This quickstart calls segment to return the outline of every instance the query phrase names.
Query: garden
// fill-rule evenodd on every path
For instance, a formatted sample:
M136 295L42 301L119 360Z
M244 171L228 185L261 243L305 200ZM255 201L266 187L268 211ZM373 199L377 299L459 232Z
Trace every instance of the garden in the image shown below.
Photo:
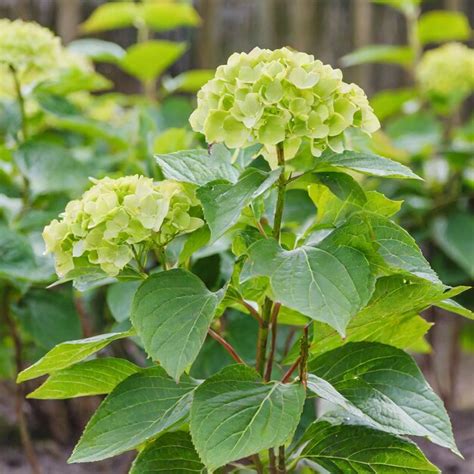
M471 0L200 0L80 1L0 0L0 474L159 473L332 474L474 473L474 177L474 60Z

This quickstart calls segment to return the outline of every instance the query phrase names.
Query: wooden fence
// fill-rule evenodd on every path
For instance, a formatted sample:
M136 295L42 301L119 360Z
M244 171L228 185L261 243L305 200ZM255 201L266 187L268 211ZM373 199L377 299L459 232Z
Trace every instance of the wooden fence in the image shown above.
M193 67L214 67L223 62L233 51L247 51L256 46L274 48L286 45L315 54L321 60L337 65L340 57L358 47L375 42L391 44L403 43L407 35L402 14L386 6L373 4L368 0L195 0L195 5L203 20L201 27L195 30L180 29L166 34L167 38L190 41L190 49L183 59L172 69L174 73ZM57 31L67 43L79 35L78 25L104 0L0 0L0 17L32 19ZM351 68L345 72L347 79L358 82L369 93L385 88L403 85L405 78L403 72L394 66L371 65ZM446 9L463 11L469 16L472 25L474 18L474 0L426 0L423 4L423 10ZM135 42L134 31L129 28L105 33L101 37L118 43L125 47ZM134 81L107 65L102 70L114 79L120 90L134 90Z

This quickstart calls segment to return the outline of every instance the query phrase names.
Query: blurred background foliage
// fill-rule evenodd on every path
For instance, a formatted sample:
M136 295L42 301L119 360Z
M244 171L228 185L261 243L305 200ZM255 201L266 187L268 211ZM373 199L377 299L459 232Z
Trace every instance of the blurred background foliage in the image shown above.
M342 67L346 80L356 82L366 91L383 126L370 144L358 135L353 137L354 147L370 150L404 163L425 178L424 182L368 179L367 185L403 202L400 223L414 235L443 281L451 285L470 285L474 279L474 119L472 115L474 70L470 59L460 68L459 45L445 54L440 66L430 66L424 53L454 42L472 46L474 3L470 0L226 0L111 2L93 0L0 0L0 17L33 20L57 32L71 58L42 80L16 83L8 68L0 68L0 290L2 297L2 320L0 324L0 370L2 403L0 407L0 442L20 438L29 449L28 433L23 429L29 424L35 438L53 439L64 446L71 443L95 406L97 399L47 402L23 401L25 388L12 384L15 374L59 342L128 328L130 305L136 282L82 280L79 290L66 284L45 290L54 280L52 262L42 255L41 229L89 185L88 177L146 174L160 180L161 173L152 156L205 145L201 137L191 132L187 119L194 106L194 93L210 78L214 68L235 51L247 51L256 46L274 48L286 45L311 53L325 62ZM448 308L431 309L424 317L435 325L419 356L433 385L451 409L474 409L473 380L474 322L455 316L443 317ZM229 242L225 238L212 245L201 248L189 265L213 290L230 278ZM237 308L221 320L223 333L245 358L252 361L255 329L251 318L240 318ZM193 375L203 378L220 369L228 356L213 340L207 341ZM300 221L314 213L314 205L295 189L287 204ZM120 340L108 350L142 364L147 363L140 347ZM295 315L287 314L288 330L280 335L279 350L282 356L291 349ZM440 92L427 85L426 76L446 85ZM473 308L472 291L463 295L462 304ZM248 152L236 155L238 160L249 160ZM23 428L17 430L12 410ZM288 213L286 220L290 228L293 216Z

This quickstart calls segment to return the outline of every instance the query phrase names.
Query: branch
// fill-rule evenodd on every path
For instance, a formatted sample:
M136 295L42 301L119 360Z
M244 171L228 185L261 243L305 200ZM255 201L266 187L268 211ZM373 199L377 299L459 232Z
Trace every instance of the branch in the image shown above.
M288 370L283 377L281 381L283 383L288 383L294 371L299 367L301 361L301 357L300 355Z
M215 340L220 343L236 362L242 364L246 365L245 364L244 360L239 356L235 350L231 345L231 344L226 341L216 332L210 328L207 333Z
M249 312L252 317L261 325L263 321L261 315L260 317L260 313L251 305L244 300L240 300L240 302Z

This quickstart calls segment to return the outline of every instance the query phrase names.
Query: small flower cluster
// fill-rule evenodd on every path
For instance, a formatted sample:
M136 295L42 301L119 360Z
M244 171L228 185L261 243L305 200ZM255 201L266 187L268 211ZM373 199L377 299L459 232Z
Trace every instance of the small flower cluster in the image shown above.
M193 189L188 185L169 180L154 183L152 179L136 175L116 179L106 178L99 180L93 180L94 186L84 193L81 199L69 202L59 220L54 220L44 229L43 234L47 252L54 253L57 273L61 278L74 269L86 265L97 265L108 275L115 276L133 259L152 248L162 247L178 235L195 230L203 224L202 220L190 214L191 208L198 205Z
M245 147L256 143L263 144L268 150L280 142L284 144L287 159L293 157L304 140L309 140L313 156L319 156L328 147L337 152L342 152L345 146L344 132L352 127L359 128L370 134L378 129L380 125L362 89L356 85L343 82L341 71L323 63L310 55L285 48L272 51L255 48L249 53L233 54L226 65L218 67L214 78L204 85L198 93L198 106L189 119L193 129L204 134L208 142L223 142L231 148Z
M435 49L427 51L423 56L419 64L417 71L417 78L421 89L426 96L436 102L440 105L444 105L447 111L453 106L457 105L474 91L474 50L460 43L449 43Z
M62 48L59 38L54 35L51 31L33 22L25 22L21 20L11 21L7 19L0 19L0 63L7 67L12 67L15 71L22 85L41 80L51 75L51 71L55 71L60 67Z

